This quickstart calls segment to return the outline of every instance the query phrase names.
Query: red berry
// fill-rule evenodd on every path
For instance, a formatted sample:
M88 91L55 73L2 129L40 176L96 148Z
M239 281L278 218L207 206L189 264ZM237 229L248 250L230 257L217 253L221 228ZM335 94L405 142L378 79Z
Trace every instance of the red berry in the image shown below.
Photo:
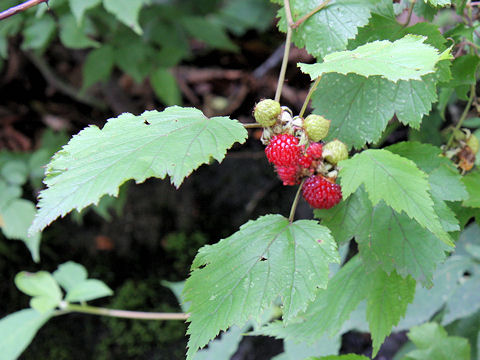
M318 160L322 158L322 151L323 147L321 143L311 143L307 149L307 155L311 156L314 160Z
M281 134L273 137L268 145L265 150L266 155L269 161L270 162L277 166L287 166L292 165L297 163L300 156L300 152L299 141L295 136L288 134Z
M340 185L333 183L320 175L313 175L308 178L304 183L302 189L302 194L305 199L313 208L322 209L328 209L339 203L342 197L341 189Z
M312 164L313 159L311 155L306 154L302 156L301 156L298 161L299 165L303 168L308 169Z
M298 183L299 183L297 175L299 170L297 165L290 165L288 166L276 166L276 171L279 177L283 182L283 185L288 186L292 186Z

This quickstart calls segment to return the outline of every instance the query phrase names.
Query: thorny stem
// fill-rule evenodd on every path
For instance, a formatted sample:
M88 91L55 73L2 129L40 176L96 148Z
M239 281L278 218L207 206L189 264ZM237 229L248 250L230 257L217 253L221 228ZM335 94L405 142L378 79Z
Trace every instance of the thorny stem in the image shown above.
M244 128L261 128L262 126L261 124L255 123L250 123L248 124L243 124Z
M405 23L401 26L406 27L410 24L411 19L416 0L412 0L411 5L409 8L408 13L407 19Z
M74 312L90 314L94 315L107 316L121 318L137 319L150 320L186 320L189 316L189 314L183 313L163 313L147 312L131 311L110 309L85 305L67 304L66 309L58 311L58 315Z
M291 25L292 29L296 29L298 27L305 21L328 5L331 0L326 0L323 2L315 8L308 13L303 16L298 20Z
M28 9L41 3L47 3L48 6L48 0L28 0L16 6L10 8L2 12L0 12L0 20L2 20L21 12L22 12Z
M299 117L303 117L311 97L313 93L316 89L321 79L321 76L319 76L315 81L311 87L305 99L300 112L299 115Z
M468 100L467 104L454 130L450 136L450 137L447 143L446 148L448 149L453 141L455 132L460 128L463 122L466 118L470 109L472 104L475 97L475 88L476 84L472 84L471 87L470 92L470 96Z
M291 224L294 220L296 209L297 208L300 197L301 190L304 182L305 181L305 177L301 182L299 186L293 203L291 209L289 217L289 221Z

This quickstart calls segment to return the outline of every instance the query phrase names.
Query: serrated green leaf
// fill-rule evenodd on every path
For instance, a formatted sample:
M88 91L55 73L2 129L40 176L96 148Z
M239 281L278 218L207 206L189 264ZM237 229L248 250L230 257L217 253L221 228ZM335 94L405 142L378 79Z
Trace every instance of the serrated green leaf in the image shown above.
M84 266L81 265L72 261L69 261L60 265L58 268L53 274L54 279L64 288L66 292L67 292L74 288L77 284L81 283L87 279L87 271Z
M67 292L65 299L66 301L75 302L88 301L104 297L113 295L113 291L103 282L99 280L95 279L89 279L81 282L76 285Z
M397 84L377 76L367 78L354 74L345 75L337 74L326 74L322 78L312 97L312 104L315 113L320 114L331 120L330 130L328 139L338 138L350 147L361 148L365 143L377 141L381 136L384 129L395 113L402 123L418 128L421 122L422 116L430 112L432 103L437 99L434 75L426 75L422 81L413 80L407 81L400 80Z
M446 166L452 162L442 155L442 151L440 148L430 144L426 144L414 141L403 141L387 147L387 150L401 156L411 160L423 171L427 173L430 173L439 167Z
M84 63L83 68L83 88L87 88L98 82L103 80L107 80L110 76L113 69L114 64L115 60L115 54L114 50L112 46L107 44L97 49L92 50L87 56Z
M239 122L225 117L206 118L199 110L192 108L169 107L162 112L148 111L138 116L127 113L108 121L101 131L96 125L88 127L75 136L54 157L47 168L45 182L48 188L40 193L39 210L30 230L32 234L41 230L58 217L63 216L74 209L81 210L90 204L97 203L105 194L117 196L120 184L132 178L139 184L150 177L164 178L169 175L173 184L179 187L184 179L202 164L210 162L211 157L221 162L227 150L236 142L244 142L248 134Z
M318 358L319 357L312 357L305 360L368 360L370 359L362 355L351 354L347 354L345 355L334 355L326 356Z
M449 54L439 54L436 48L424 43L427 37L412 35L407 35L401 39L394 42L386 40L373 42L360 46L354 50L332 53L324 57L323 62L315 64L298 64L303 73L308 73L313 80L326 73L334 72L346 75L350 73L354 73L366 77L377 75L388 80L395 82L399 80L422 80L422 76L434 72L436 63Z
M373 207L370 203L370 208L366 215L359 218L360 225L356 232L356 240L359 245L359 252L368 268L379 266L389 274L395 271L403 277L409 275L425 284L431 286L433 274L437 265L444 260L446 256L445 251L453 249L448 247L430 232L404 214L399 214L381 202Z
M428 21L432 21L434 17L437 13L439 9L435 7L430 4L425 2L425 0L423 1L416 1L414 5L414 13L418 15L419 17L424 18Z
M386 204L398 212L404 211L408 216L417 220L419 224L428 229L448 245L452 244L450 237L443 229L438 218L433 209L433 201L429 193L429 185L426 179L426 174L419 170L412 161L385 150L366 150L356 155L351 159L343 161L339 164L341 168L339 174L341 181L343 197L347 198L363 183L370 199L375 206L380 200L384 200Z
M435 323L427 323L413 328L412 328L407 335L416 345L419 349L407 353L403 360L428 360L432 359L439 360L449 360L453 359L458 360L470 360L470 346L467 339L454 336L448 336L445 330L439 325Z
M74 18L72 14L68 14L61 17L59 22L60 24L60 39L63 45L69 48L76 49L82 49L92 47L98 47L99 43L93 40L86 35L90 33L91 24L86 21L79 25L77 23Z
M327 6L313 15L304 22L293 32L292 39L295 44L299 47L305 47L308 52L317 57L323 57L327 54L336 51L345 50L348 39L352 39L356 36L358 27L366 25L371 15L371 11L376 2L368 0L331 0ZM291 10L294 22L299 19L321 4L323 0L295 0L290 2ZM285 18L285 10L283 7L278 11L281 18L278 25L280 29L285 32L287 28Z
M423 1L430 4L433 6L437 7L441 7L450 6L451 4L451 0L425 0Z
M250 318L257 318L280 296L283 303L283 319L287 322L306 307L314 298L319 288L325 288L328 281L329 263L340 261L335 242L328 230L315 221L301 220L290 224L287 219L279 215L267 215L242 226L238 232L214 245L202 247L192 265L193 270L185 285L184 293L186 301L191 301L188 333L190 335L187 359L192 359L197 349L204 346L221 331L234 324L242 325Z
M455 214L451 208L446 204L447 203L434 195L431 196L434 202L434 210L437 215L439 219L443 229L447 232L452 232L459 231L460 227L459 222Z
M25 309L11 314L5 317L0 320L0 349L2 349L2 360L16 360L30 343L39 329L49 320L52 315L52 312L43 313L43 314L33 309Z
M480 206L480 171L476 170L462 177L463 183L465 186L469 196L467 200L463 201L463 206L479 208Z
M271 360L292 360L306 359L312 356L324 356L332 354L336 354L339 352L341 345L341 336L336 336L333 338L326 334L313 344L309 344L304 342L300 342L291 340L284 340L284 353L279 355L283 357L276 357Z
M78 24L82 22L85 12L90 9L100 4L102 0L69 0L69 5L72 12L76 19Z
M442 200L451 201L460 201L468 198L468 194L465 187L462 182L462 178L458 171L452 167L452 164L441 165L429 174L429 180L432 196L435 196Z
M403 278L394 272L389 275L382 271L377 271L372 274L372 286L370 289L367 300L367 319L372 337L373 345L373 356L376 356L385 337L389 335L393 326L395 326L406 311L408 303L413 301L415 289L415 282L411 277Z
M114 15L120 21L126 25L138 34L142 34L142 30L138 22L139 13L142 7L146 0L103 0L103 4L106 10Z
M30 201L23 199L15 199L3 205L0 202L0 227L4 235L9 239L13 239L22 240L29 250L34 261L39 262L40 258L39 250L41 237L40 233L33 234L30 238L28 235L28 230L35 216L35 205Z
M36 273L19 272L15 278L15 284L19 290L32 297L30 301L30 306L34 309L42 313L45 313L57 307L62 299L62 293L57 283L50 273L44 271L40 271Z

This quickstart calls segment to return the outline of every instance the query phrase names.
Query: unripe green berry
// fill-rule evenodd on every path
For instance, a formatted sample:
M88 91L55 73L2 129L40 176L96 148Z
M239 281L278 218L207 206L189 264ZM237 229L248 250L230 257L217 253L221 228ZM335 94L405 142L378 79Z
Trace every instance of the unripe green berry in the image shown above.
M313 114L310 114L305 118L304 123L304 128L308 136L312 141L317 142L321 140L327 136L329 129L331 121L326 119L322 116Z
M255 106L254 113L255 120L264 127L268 127L272 126L276 123L277 119L281 112L281 107L279 102L270 99L266 99L261 101Z
M471 134L466 143L471 149L475 155L479 150L480 146L479 139L473 134Z
M323 150L323 157L330 163L335 165L339 162L348 158L348 150L346 145L342 142L336 139L324 145Z

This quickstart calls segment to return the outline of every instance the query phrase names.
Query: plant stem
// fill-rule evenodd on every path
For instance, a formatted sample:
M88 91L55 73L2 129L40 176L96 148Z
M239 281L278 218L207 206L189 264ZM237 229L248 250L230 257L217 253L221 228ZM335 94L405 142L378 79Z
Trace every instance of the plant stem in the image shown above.
M68 304L65 309L65 313L72 312L76 312L89 314L122 318L136 319L151 320L186 320L189 316L189 314L181 313L165 313L145 312L131 311L110 309L85 305Z
M463 122L466 118L473 102L475 95L476 90L475 88L476 84L472 84L471 87L470 92L470 96L468 100L467 104L457 124L451 134L446 146L447 150L449 148L453 140L455 132L460 128Z
M290 8L289 0L284 0L284 5L286 13L287 23L287 33L286 37L284 53L281 67L278 79L277 87L275 95L275 101L279 102L281 97L282 90L285 79L286 70L288 63L290 49L291 45L292 29L293 21Z
M401 26L406 27L410 24L411 19L416 0L412 0L411 6L410 7L408 11L408 14L406 22Z
M243 124L244 128L261 128L262 126L261 124L257 123L249 123L247 124Z
M311 97L313 93L316 89L321 79L321 76L319 76L312 85L305 99L300 112L298 116L303 117Z
M2 20L21 12L22 12L28 9L41 3L47 3L48 5L48 0L28 0L16 6L10 8L2 12L0 12L0 20Z
M298 20L291 25L292 29L296 29L297 28L305 21L328 5L331 0L326 0L323 2L315 8L308 13L303 16Z
M301 182L299 186L293 203L291 209L289 217L289 221L291 224L294 220L296 209L297 208L300 197L301 190L304 182L305 181L305 177Z

